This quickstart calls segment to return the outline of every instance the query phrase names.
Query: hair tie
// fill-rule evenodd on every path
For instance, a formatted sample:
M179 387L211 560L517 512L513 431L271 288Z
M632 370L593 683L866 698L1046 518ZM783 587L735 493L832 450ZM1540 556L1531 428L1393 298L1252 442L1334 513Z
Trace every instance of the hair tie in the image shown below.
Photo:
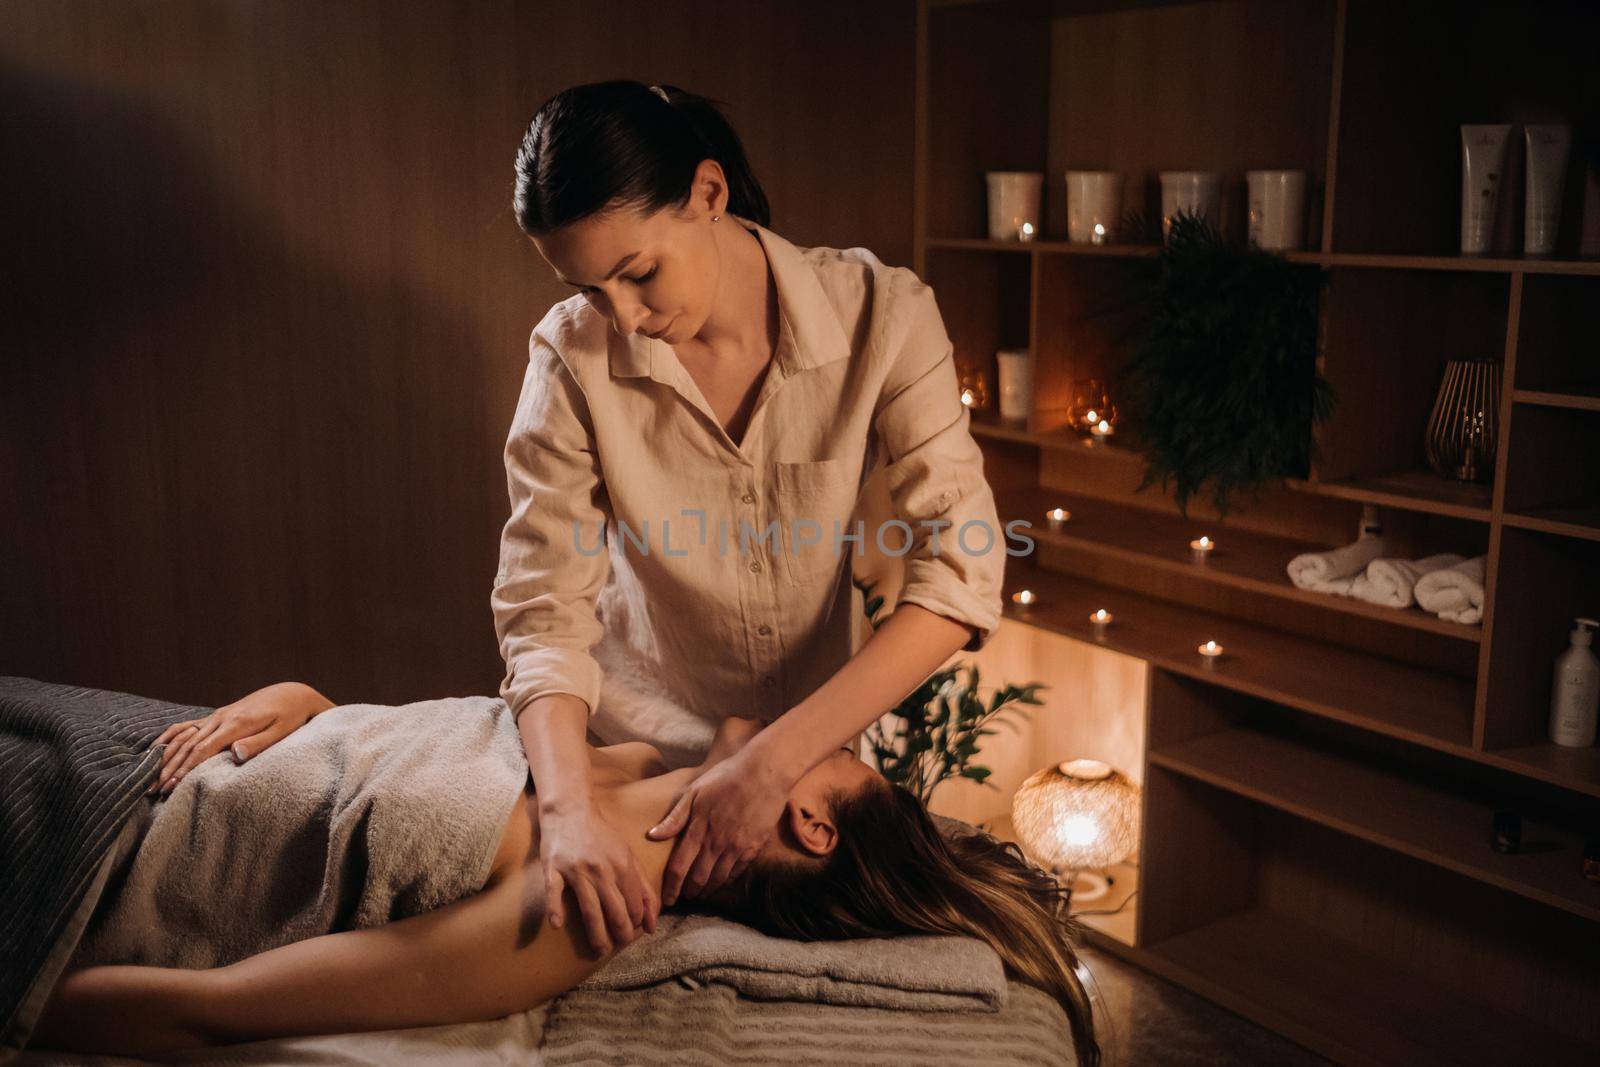
M671 102L666 92L659 85L650 85L649 90L658 95L662 100L670 105Z

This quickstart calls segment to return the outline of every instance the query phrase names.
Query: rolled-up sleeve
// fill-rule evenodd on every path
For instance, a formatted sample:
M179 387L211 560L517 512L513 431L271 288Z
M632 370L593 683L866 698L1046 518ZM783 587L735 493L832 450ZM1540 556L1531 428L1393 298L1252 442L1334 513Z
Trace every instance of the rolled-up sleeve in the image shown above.
M911 546L903 556L904 582L896 604L911 603L976 628L964 651L978 651L992 638L1001 620L1006 538L999 522L993 494L983 474L983 454L969 431L969 412L960 402L952 346L931 288L906 269L899 268L881 298L891 300L880 336L888 369L873 425L887 453L886 483L895 513L912 528Z
M560 316L554 311L536 327L530 339L529 362L504 453L511 513L502 533L498 571L491 598L495 626L507 670L500 693L516 716L537 696L566 692L581 698L592 713L599 699L602 672L591 651L603 634L594 605L609 574L610 560L600 539L605 526L604 489L589 411L582 390L556 351Z

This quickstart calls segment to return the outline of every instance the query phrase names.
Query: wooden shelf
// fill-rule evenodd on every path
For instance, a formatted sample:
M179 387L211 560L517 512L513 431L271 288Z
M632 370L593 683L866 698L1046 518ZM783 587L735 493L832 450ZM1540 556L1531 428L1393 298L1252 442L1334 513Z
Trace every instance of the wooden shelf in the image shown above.
M1600 797L1600 747L1570 748L1547 743L1490 750L1481 753L1482 760L1492 765L1593 796Z
M1448 622L1415 607L1400 609L1299 588L1288 578L1287 563L1301 553L1326 550L1328 546L1183 518L1178 515L1043 489L995 493L1001 523L1023 518L1034 525L1029 534L1039 541L1066 546L1144 567L1292 601L1326 610L1340 612L1476 643L1481 640L1482 627ZM1188 542L1202 534L1213 536L1218 545L1203 564L1195 562ZM1064 506L1072 515L1059 532L1050 530L1044 517L1047 508Z
M1345 1063L1600 1063L1599 979L1588 965L1600 901L1578 870L1577 846L1600 797L1600 750L1545 745L1549 670L1571 619L1600 604L1600 482L1582 461L1600 403L1594 308L1600 260L1456 255L1460 205L1438 194L1460 184L1455 124L1487 109L1583 124L1569 102L1594 98L1600 74L1587 55L1600 15L1571 5L1470 7L1442 39L1435 11L1371 0L1148 2L1021 0L948 9L919 23L915 267L937 291L953 345L967 359L1025 346L1034 355L1033 410L1024 426L973 413L1001 517L1027 519L1039 554L1007 559L1005 617L1143 660L1149 665L1137 945L1092 932L1152 969ZM1160 244L1077 245L1060 239L1068 205L1062 171L1087 166L1125 175L1122 211L1153 212L1159 172L1181 156L1185 166L1228 174L1219 224L1236 241L1247 227L1239 176L1262 160L1307 173L1306 249L1283 257L1328 282L1318 293L1318 367L1341 398L1333 417L1311 430L1319 457L1310 476L1259 494L1245 514L1191 521L1139 489L1145 463L1130 419L1109 442L1090 443L1061 427L1080 380L1120 378L1141 318L1126 284L1158 261ZM1285 573L1292 556L1342 541L1360 504L1382 506L1405 549L1485 553L1496 600L1483 628L1297 589ZM1445 359L1494 359L1503 370L1503 402L1492 486L1451 483L1423 468L1419 444ZM1043 171L1042 232L1031 242L985 240L985 170ZM1488 846L1498 790L1545 804L1526 836L1558 845L1502 857ZM1438 78L1464 41L1498 61L1475 78ZM1570 258L1585 234L1567 218L1558 245ZM1187 542L1207 532L1219 546L1196 564ZM1051 532L1044 511L1060 505L1074 516ZM1097 635L1088 615L1104 606L1116 619ZM1217 661L1195 651L1207 638L1227 646ZM1204 100L1193 94L1191 71L1209 72ZM1008 599L1023 587L1039 597L1026 607Z
M1139 452L1112 440L1089 439L1073 431L1064 429L1037 431L1018 424L1005 422L987 413L972 413L970 423L970 430L974 437L1012 442L1059 450L1068 450L1121 463L1140 462Z
M1490 521L1492 488L1485 485L1452 483L1424 469L1330 481L1290 479L1287 484L1297 491L1412 511L1482 522Z
M1474 759L1471 738L1474 684L1459 678L1167 602L1027 564L1020 557L1008 560L1005 587L1007 617L1147 660L1170 671L1420 745ZM1103 636L1096 636L1088 616L1102 606L1116 617ZM1229 651L1218 661L1207 660L1195 650L1205 640L1218 640ZM1026 608L1010 601L1011 594L1026 587L1040 598Z
M1307 262L1316 262L1326 267L1346 267L1376 269L1539 274L1590 275L1600 276L1600 259L1573 260L1530 258L1509 256L1479 257L1456 255L1413 255L1409 254L1334 252L1300 254Z
M1130 258L1153 258L1159 251L1159 246L1148 244L1111 244L1097 245L1047 239L1038 239L1031 241L1002 240L989 238L947 238L930 238L926 246L931 249L972 251L1031 252L1060 255L1123 259Z
M1600 388L1591 387L1557 391L1553 390L1538 390L1518 389L1513 392L1513 402L1529 405L1571 408L1586 411L1600 411Z
M1530 851L1509 855L1494 852L1488 844L1495 806L1450 793L1258 730L1237 727L1149 752L1150 762L1361 839L1592 920L1600 920L1600 887L1580 875L1583 838L1546 825L1524 822L1523 839Z
M1524 512L1506 513L1502 519L1506 525L1534 531L1600 542L1600 507L1570 508L1542 508Z
M1456 255L1420 255L1389 253L1290 251L1282 254L1290 262L1332 268L1351 268L1385 270L1410 270L1553 275L1600 276L1600 259L1554 259L1501 256L1479 257ZM1097 245L1042 238L1027 242L984 238L941 237L928 239L926 246L931 249L1010 252L1036 252L1042 254L1124 259L1151 258L1159 253L1160 246L1152 244L1115 244Z
M1347 1064L1495 1064L1592 1065L1600 1051L1542 1029L1533 1021L1444 987L1424 973L1403 970L1315 927L1258 906L1154 943L1145 953L1153 970L1186 984L1227 1007Z
M1490 522L1492 487L1485 485L1466 485L1445 481L1431 472L1418 470L1332 481L1285 478L1285 485L1296 491L1333 498L1380 505L1413 512L1433 514L1485 523ZM981 414L972 415L970 426L973 437L1025 444L1048 449L1069 450L1122 463L1139 462L1140 454L1128 446L1107 441L1087 442L1080 434L1062 430L1036 432L1020 425L1003 423L993 417Z

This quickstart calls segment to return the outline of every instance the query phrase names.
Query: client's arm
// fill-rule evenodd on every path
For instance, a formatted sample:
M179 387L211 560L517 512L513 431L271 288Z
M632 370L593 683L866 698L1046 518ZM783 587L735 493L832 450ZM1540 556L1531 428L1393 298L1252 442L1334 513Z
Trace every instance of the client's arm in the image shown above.
M266 686L201 718L171 724L153 743L166 746L157 780L150 792L170 792L191 769L229 747L240 764L298 729L316 715L336 705L304 682L284 682Z

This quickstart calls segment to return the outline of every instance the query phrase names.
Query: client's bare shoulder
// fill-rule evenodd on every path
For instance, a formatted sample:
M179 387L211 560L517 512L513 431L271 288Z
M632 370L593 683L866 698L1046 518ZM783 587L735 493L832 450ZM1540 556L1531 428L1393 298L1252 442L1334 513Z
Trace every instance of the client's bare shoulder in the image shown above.
M590 749L593 779L596 786L613 786L665 774L667 769L660 752L653 746L644 742L626 742L619 744Z

